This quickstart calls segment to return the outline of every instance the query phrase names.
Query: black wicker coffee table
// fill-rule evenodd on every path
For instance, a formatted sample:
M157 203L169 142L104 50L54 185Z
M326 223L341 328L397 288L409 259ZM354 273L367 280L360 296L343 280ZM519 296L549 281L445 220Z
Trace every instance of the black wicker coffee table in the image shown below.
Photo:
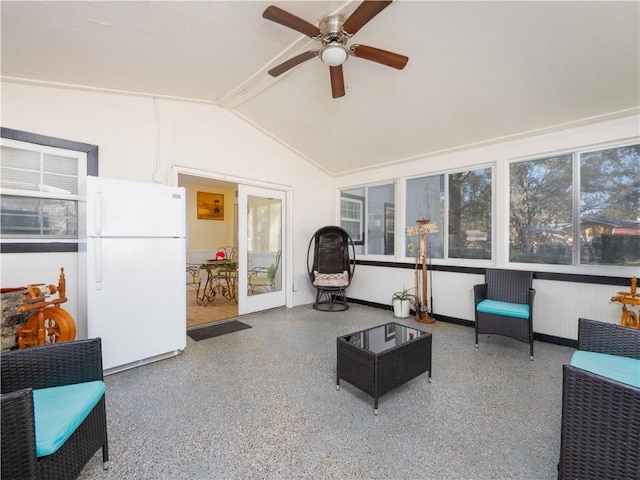
M432 366L432 334L392 322L337 338L337 387L339 391L341 378L374 398L374 414L378 414L378 397L423 373L428 372L428 381L431 382Z

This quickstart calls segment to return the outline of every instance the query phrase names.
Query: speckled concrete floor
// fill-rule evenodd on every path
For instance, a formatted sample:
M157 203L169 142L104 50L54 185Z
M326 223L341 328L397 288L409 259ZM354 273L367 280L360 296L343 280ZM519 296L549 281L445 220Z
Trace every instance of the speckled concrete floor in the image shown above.
M253 328L198 342L190 339L182 355L106 377L110 470L102 471L100 451L91 460L78 478L106 480L155 479L556 479L560 436L562 364L568 362L574 349L536 342L534 362L529 360L527 344L497 336L481 336L480 349L475 349L473 328L438 322L432 325L417 324L411 319L394 319L389 311L354 304L348 312L332 313L315 312L310 306L274 310L241 319ZM339 391L335 389L336 337L393 320L433 333L433 381L429 384L425 374L381 397L379 415L373 415L373 399L343 381Z

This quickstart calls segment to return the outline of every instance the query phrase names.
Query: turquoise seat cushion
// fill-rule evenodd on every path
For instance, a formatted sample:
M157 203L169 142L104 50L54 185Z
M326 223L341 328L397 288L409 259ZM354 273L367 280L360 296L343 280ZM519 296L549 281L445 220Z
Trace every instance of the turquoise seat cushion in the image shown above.
M51 454L58 450L80 425L103 396L105 391L105 384L101 381L90 382L33 390L36 445L36 457L42 457Z
M505 316L525 319L529 319L529 305L525 304L519 304L485 299L478 303L476 308L478 312L486 313Z
M640 360L633 358L599 353L587 351L577 350L573 355L570 362L571 365L614 380L633 386L640 388Z

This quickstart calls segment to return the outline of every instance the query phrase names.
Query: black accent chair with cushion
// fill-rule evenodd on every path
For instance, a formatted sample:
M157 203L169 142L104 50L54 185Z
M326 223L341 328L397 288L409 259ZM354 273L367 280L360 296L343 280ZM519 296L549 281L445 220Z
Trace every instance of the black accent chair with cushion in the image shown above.
M307 258L307 263L309 278L317 293L313 308L322 311L343 311L349 308L346 298L346 288L350 285L355 269L355 248L352 238L345 230L337 226L325 226L315 232L309 243Z
M101 342L99 338L51 344L6 352L0 356L1 381L1 479L41 479L52 480L77 478L89 459L102 447L103 467L108 469L108 454L107 431L101 347Z
M485 284L474 285L475 337L476 348L478 348L478 334L494 334L510 337L529 344L530 348L530 357L533 361L533 304L536 290L532 288L533 272L492 269L487 269L485 273Z
M560 480L636 480L640 478L640 330L613 324L580 318L578 329L578 350L573 354L570 364L563 366L563 387L560 459L558 469Z

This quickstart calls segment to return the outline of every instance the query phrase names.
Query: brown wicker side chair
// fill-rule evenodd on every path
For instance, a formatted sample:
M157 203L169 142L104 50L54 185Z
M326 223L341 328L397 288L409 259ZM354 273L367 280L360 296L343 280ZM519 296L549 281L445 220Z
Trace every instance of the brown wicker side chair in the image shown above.
M533 305L536 291L532 288L533 272L529 271L522 271L487 269L485 273L485 284L474 285L475 337L475 344L478 349L478 334L494 334L510 337L529 344L530 348L530 357L533 361Z
M317 230L312 237L308 246L307 263L309 278L316 291L316 300L312 308L323 311L343 311L349 308L346 298L346 288L350 285L355 269L355 248L352 238L345 230L337 226L326 226Z
M558 471L560 480L637 480L640 476L640 388L570 365L563 365L563 386L560 457ZM578 350L635 359L640 359L640 330L613 324L580 318L578 329ZM640 380L640 368L638 368L636 380Z
M92 456L102 447L103 467L108 469L108 452L105 398L103 392L97 403L71 435L53 452L43 456L37 456L36 437L36 423L34 411L34 391L40 392L51 387L72 386L94 382L103 382L101 342L99 338L51 344L6 352L0 356L1 384L0 406L1 410L1 479L75 479Z

